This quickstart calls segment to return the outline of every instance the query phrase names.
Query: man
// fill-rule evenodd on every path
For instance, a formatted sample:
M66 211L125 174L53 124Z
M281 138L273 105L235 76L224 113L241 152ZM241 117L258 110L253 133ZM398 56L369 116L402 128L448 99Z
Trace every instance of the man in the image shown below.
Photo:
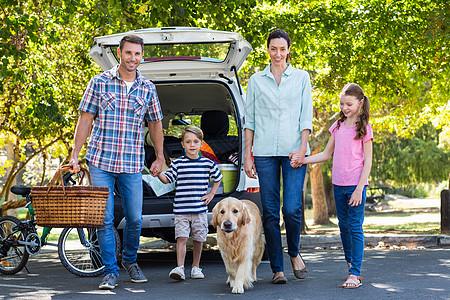
M126 222L123 237L122 265L128 272L133 282L147 282L147 279L137 264L136 260L142 222L142 201L143 197L142 176L141 172L144 165L144 158L143 135L145 127L144 118L148 121L149 132L154 146L157 158L150 168L151 175L156 176L161 172L163 163L163 147L162 114L155 87L149 80L145 79L137 69L143 56L143 41L139 36L129 35L122 38L116 55L121 59L119 65L94 77L90 82L80 103L79 108L81 112L75 132L74 145L70 163L73 167L74 172L80 171L78 156L87 137L91 133L86 154L92 185L108 187L110 192L107 202L103 227L98 230L98 235L101 257L105 266L105 275L98 289L114 289L119 275L117 262L115 254L115 242L113 230L114 208L114 197L113 192L116 182L122 199Z

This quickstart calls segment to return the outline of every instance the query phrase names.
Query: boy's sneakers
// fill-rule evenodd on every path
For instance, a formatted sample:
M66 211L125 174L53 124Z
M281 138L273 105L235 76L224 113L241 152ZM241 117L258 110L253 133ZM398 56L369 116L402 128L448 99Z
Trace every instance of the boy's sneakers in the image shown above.
M191 278L196 279L202 279L204 278L204 274L202 273L202 269L198 267L194 266L191 271Z
M184 266L180 266L171 270L169 274L170 278L174 279L175 280L185 280L185 277Z
M99 285L98 288L101 290L111 290L113 289L117 286L117 282L118 278L116 275L112 274L108 274L106 275L105 275L102 281Z
M139 283L144 283L148 281L148 280L139 267L136 262L130 264L124 263L122 261L122 265L127 272L128 272L132 282Z

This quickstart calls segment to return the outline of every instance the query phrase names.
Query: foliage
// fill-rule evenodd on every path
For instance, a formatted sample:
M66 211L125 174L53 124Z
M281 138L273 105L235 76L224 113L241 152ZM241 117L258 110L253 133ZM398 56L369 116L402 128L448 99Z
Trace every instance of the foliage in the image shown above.
M369 0L301 1L245 0L225 1L203 0L152 1L148 0L51 0L34 1L0 0L0 118L0 135L3 143L12 142L16 150L14 162L9 162L13 175L26 164L25 145L30 144L34 154L41 153L43 158L64 156L68 154L78 113L77 106L89 79L101 70L89 59L88 50L93 44L93 37L149 27L192 26L239 32L252 44L254 50L239 74L245 86L250 75L264 67L269 61L264 47L267 33L276 28L285 29L292 37L293 66L308 70L312 77L314 87L315 129L323 128L332 114L338 110L338 95L345 82L359 82L371 100L371 120L376 132L386 133L391 143L386 146L396 147L394 135L412 136L417 129L432 119L437 129L447 124L450 117L449 98L449 3L444 0ZM416 149L431 151L431 144L417 142ZM425 171L417 175L417 179L430 177Z
M9 163L10 169L7 179L2 191L2 197L14 178L32 158L39 155L47 159L48 155L57 157L61 154L60 149L55 143L67 144L72 139L78 102L85 85L84 74L92 74L93 66L88 58L86 50L91 41L84 38L88 35L72 35L77 30L83 31L83 22L71 18L72 11L60 3L25 1L2 1L0 15L3 22L0 28L1 67L0 72L0 131L4 143L11 142L14 146L14 159ZM68 148L62 150L67 154Z
M400 185L406 185L415 184L421 182L439 182L448 178L448 171L450 168L450 151L437 148L439 132L430 124L427 124L418 130L413 139L399 138L396 136L386 134L382 140L374 139L374 154L373 165L371 175L374 181L390 181Z

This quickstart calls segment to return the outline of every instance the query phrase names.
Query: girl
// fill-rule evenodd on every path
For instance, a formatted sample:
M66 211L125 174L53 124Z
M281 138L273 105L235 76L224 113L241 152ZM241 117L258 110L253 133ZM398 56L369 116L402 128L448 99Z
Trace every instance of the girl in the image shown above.
M347 279L341 287L346 288L356 288L362 285L360 274L364 248L363 222L364 218L364 206L366 198L366 188L372 164L372 148L373 132L369 120L369 112L370 104L361 87L354 83L349 83L342 89L340 97L340 119L330 127L331 136L324 151L316 155L306 157L302 163L306 164L317 163L328 160L334 151L332 174L332 182L334 186L334 193L341 238L345 255L349 270Z

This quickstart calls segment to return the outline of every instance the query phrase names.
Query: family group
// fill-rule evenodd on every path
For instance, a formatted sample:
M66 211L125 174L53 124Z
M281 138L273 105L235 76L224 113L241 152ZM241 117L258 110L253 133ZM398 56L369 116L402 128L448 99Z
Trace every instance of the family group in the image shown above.
M371 168L373 131L369 123L369 99L358 84L350 83L344 86L339 97L340 117L329 129L331 136L324 150L320 154L310 155L308 140L313 128L313 110L311 84L309 73L291 66L291 39L285 31L277 29L268 34L267 51L270 61L265 69L252 75L249 81L246 95L244 165L246 176L259 179L262 207L262 220L267 249L273 274L272 283L283 284L287 282L284 269L280 224L280 179L283 185L282 212L286 230L288 253L295 276L303 280L307 275L306 265L299 251L301 220L301 199L307 164L323 162L333 157L332 178L341 238L348 270L347 280L341 286L345 288L356 288L362 285L361 270L364 247L363 223L366 189ZM195 126L185 127L181 139L185 154L174 160L166 171L162 172L164 158L163 151L162 111L154 84L143 76L137 69L143 57L144 44L140 36L128 35L122 39L117 50L118 65L92 78L79 105L80 115L75 132L74 143L70 164L75 172L79 170L79 156L86 139L90 136L85 157L93 186L107 186L110 192L105 213L104 223L98 232L101 257L105 266L105 275L98 289L114 289L118 283L119 268L116 258L113 228L114 212L114 188L116 184L121 194L126 224L123 234L122 266L127 270L133 282L148 282L146 277L136 262L142 221L142 174L144 155L143 134L146 122L157 158L150 167L150 174L165 183L176 183L174 209L177 244L177 265L169 274L171 279L182 280L186 278L184 264L187 239L192 236L194 243L191 277L197 279L205 278L199 263L202 249L208 231L207 206L217 192L222 176L215 162L198 154L203 142L203 132ZM214 183L208 192L210 178Z

